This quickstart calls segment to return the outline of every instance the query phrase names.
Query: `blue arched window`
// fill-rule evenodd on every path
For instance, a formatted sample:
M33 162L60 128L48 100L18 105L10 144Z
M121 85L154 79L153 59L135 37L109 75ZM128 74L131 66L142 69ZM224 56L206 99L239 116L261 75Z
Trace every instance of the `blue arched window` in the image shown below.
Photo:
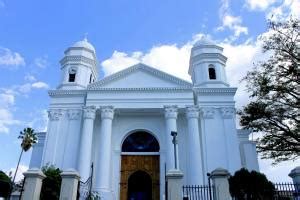
M124 141L122 145L122 152L159 152L159 144L155 137L152 135L146 132L142 131L138 131L129 135Z

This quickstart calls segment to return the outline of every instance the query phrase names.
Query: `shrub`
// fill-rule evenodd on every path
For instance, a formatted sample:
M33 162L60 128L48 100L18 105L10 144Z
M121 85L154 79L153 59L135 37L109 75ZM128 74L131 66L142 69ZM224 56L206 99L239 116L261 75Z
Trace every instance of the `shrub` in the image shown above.
M249 172L247 169L242 168L241 170L235 172L234 176L229 177L230 192L232 196L233 197L234 197L238 200L245 200L243 199L252 200L269 200L273 199L273 196L275 188L272 182L268 181L268 180L264 174L254 171Z
M10 192L12 188L12 184L10 178L2 171L0 171L0 197L6 197L4 198L8 197Z
M42 186L40 199L43 200L58 200L60 195L61 180L62 180L60 175L61 171L59 168L56 168L52 165L47 165L42 168L43 173L47 176L46 177L43 181L43 185Z

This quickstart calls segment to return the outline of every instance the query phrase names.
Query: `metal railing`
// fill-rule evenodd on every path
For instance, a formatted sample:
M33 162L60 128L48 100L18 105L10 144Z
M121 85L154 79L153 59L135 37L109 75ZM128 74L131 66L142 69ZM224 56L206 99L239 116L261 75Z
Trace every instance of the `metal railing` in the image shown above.
M286 183L275 183L274 186L275 186L274 199L275 200L299 200L300 198L300 184Z
M213 186L205 185L186 185L188 186L183 186L183 200L214 200L215 198L214 194L215 194Z

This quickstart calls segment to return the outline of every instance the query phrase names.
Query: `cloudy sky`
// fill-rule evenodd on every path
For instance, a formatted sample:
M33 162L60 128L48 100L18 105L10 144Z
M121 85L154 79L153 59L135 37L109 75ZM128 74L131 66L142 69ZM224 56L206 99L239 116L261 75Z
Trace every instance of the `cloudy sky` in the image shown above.
M250 100L242 85L239 81L252 66L255 62L267 58L261 52L259 36L267 33L267 19L280 20L286 20L289 16L300 17L300 0L213 0L209 1L201 0L100 0L53 0L49 1L29 0L24 1L12 0L0 0L0 147L0 170L9 171L15 168L20 150L20 142L17 138L20 130L27 126L31 126L38 131L46 130L47 122L47 108L50 101L46 91L58 85L60 73L59 61L62 57L64 50L75 42L82 39L86 33L89 40L96 48L99 65L100 78L130 66L138 62L142 62L184 79L191 80L187 73L190 50L195 41L204 36L209 38L224 47L224 54L228 57L227 68L228 78L232 86L240 86L235 99L238 109ZM271 161L260 161L261 170L273 181L290 181L286 174L296 165L300 165L299 161L282 163L274 167ZM26 152L21 163L21 171L25 171L28 165L31 152Z

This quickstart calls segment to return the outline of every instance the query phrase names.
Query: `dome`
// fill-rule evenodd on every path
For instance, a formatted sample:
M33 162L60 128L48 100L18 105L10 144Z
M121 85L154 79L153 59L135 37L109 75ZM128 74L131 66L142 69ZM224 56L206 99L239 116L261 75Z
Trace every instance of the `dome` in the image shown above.
M216 45L212 40L206 37L203 37L197 41L194 45L194 47L201 46Z
M86 48L93 51L94 53L95 51L95 49L92 44L88 42L87 38L84 38L84 39L73 44L71 47L77 47Z

